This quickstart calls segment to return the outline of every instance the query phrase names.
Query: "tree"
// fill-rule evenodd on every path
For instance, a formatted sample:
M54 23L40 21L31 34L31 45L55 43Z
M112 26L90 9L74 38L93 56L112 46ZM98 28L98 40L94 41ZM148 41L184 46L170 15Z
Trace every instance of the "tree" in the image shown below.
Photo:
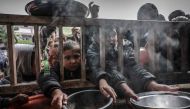
M7 42L7 38L6 27L5 25L0 25L0 40L1 38L3 42L6 43Z

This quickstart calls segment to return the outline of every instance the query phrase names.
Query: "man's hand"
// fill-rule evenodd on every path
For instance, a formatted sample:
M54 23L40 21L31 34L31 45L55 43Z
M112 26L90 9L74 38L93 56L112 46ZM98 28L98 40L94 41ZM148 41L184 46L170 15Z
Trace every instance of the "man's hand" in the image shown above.
M67 104L67 95L64 93L59 89L55 89L52 94L52 99L51 106L52 106L56 109L62 109L63 105Z
M172 87L168 85L162 84L158 84L157 82L153 81L152 81L148 84L147 88L148 90L153 91L178 91L179 89L179 87L173 87L175 86Z
M100 79L99 82L99 88L101 92L104 96L109 97L111 96L113 99L114 104L116 102L116 98L117 96L113 88L109 85L105 79Z
M124 92L126 100L127 103L129 99L129 98L133 98L134 100L138 100L138 97L134 92L126 83L122 83L121 86L121 87Z

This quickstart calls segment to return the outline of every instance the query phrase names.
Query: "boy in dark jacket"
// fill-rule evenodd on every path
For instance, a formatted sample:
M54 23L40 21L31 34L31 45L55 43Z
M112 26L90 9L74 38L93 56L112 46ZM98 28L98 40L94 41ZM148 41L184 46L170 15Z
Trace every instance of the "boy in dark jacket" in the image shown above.
M114 90L111 88L107 88L109 89L101 88L103 87L105 83L109 83L115 89L116 89L128 98L130 97L134 99L138 99L137 95L133 92L140 92L149 90L160 91L174 91L179 89L176 87L171 87L167 85L159 84L155 81L155 76L150 73L136 63L134 55L133 45L130 41L126 41L126 42L123 46L123 59L124 69L123 73L120 73L118 67L119 69L118 62L118 52L117 45L118 47L117 40L117 32L113 29L109 30L108 29L107 35L111 39L104 41L110 43L110 46L105 47L107 52L105 54L105 65L106 67L104 72L100 66L100 49L99 44L96 40L91 44L87 52L87 60L92 74L91 74L93 78L92 78L95 83L98 84L101 91L105 96L109 96L106 94L108 94L115 99L116 98ZM128 85L127 80L130 80L133 91Z
M40 74L38 82L40 87L45 95L49 97L52 97L52 100L51 105L56 108L59 109L61 109L63 105L67 103L67 95L62 91L62 87L59 82L60 80L60 65L58 62L56 65L51 68L50 69L50 73L42 73ZM80 47L78 43L74 41L70 40L69 40L65 42L64 42L63 46L63 50L64 68L64 80L73 79L79 79L81 75L81 71L80 69L81 65L80 52Z

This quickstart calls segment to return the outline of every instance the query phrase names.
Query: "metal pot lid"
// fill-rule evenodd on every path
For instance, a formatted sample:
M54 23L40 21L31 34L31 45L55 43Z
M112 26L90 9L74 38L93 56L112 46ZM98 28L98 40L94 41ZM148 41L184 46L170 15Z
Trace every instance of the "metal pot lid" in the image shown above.
M135 99L130 99L130 101L134 106L146 108L157 109L185 109L190 108L190 94L186 92L182 92L180 91L176 92L160 91L150 91L152 92L147 92L136 94L139 96L139 100L137 101L133 100Z

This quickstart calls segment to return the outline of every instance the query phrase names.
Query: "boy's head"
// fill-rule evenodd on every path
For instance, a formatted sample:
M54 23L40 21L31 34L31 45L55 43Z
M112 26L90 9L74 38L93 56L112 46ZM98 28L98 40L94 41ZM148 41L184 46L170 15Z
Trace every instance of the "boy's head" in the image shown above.
M68 70L73 71L77 70L80 66L81 65L80 50L80 45L76 42L71 40L67 40L67 41L63 43L63 53L64 57L63 55L64 63L64 68Z
M44 49L45 49L46 45L48 40L47 40L54 32L55 34L56 28L57 27L51 26L43 26L40 31L40 38L41 48Z
M117 33L115 28L113 27L107 27L105 30L105 34L106 38L105 41L110 43L107 44L116 44L118 39L117 38Z
M50 49L48 55L49 53L49 58L48 59L50 67L53 67L54 66L56 62L58 62L57 58L58 60L58 47L52 47L54 48Z
M79 37L80 35L80 28L78 27L73 27L72 30L72 35L75 36Z
M169 21L173 21L171 20L179 16L185 16L185 12L181 10L176 10L172 12L171 12L168 17Z

